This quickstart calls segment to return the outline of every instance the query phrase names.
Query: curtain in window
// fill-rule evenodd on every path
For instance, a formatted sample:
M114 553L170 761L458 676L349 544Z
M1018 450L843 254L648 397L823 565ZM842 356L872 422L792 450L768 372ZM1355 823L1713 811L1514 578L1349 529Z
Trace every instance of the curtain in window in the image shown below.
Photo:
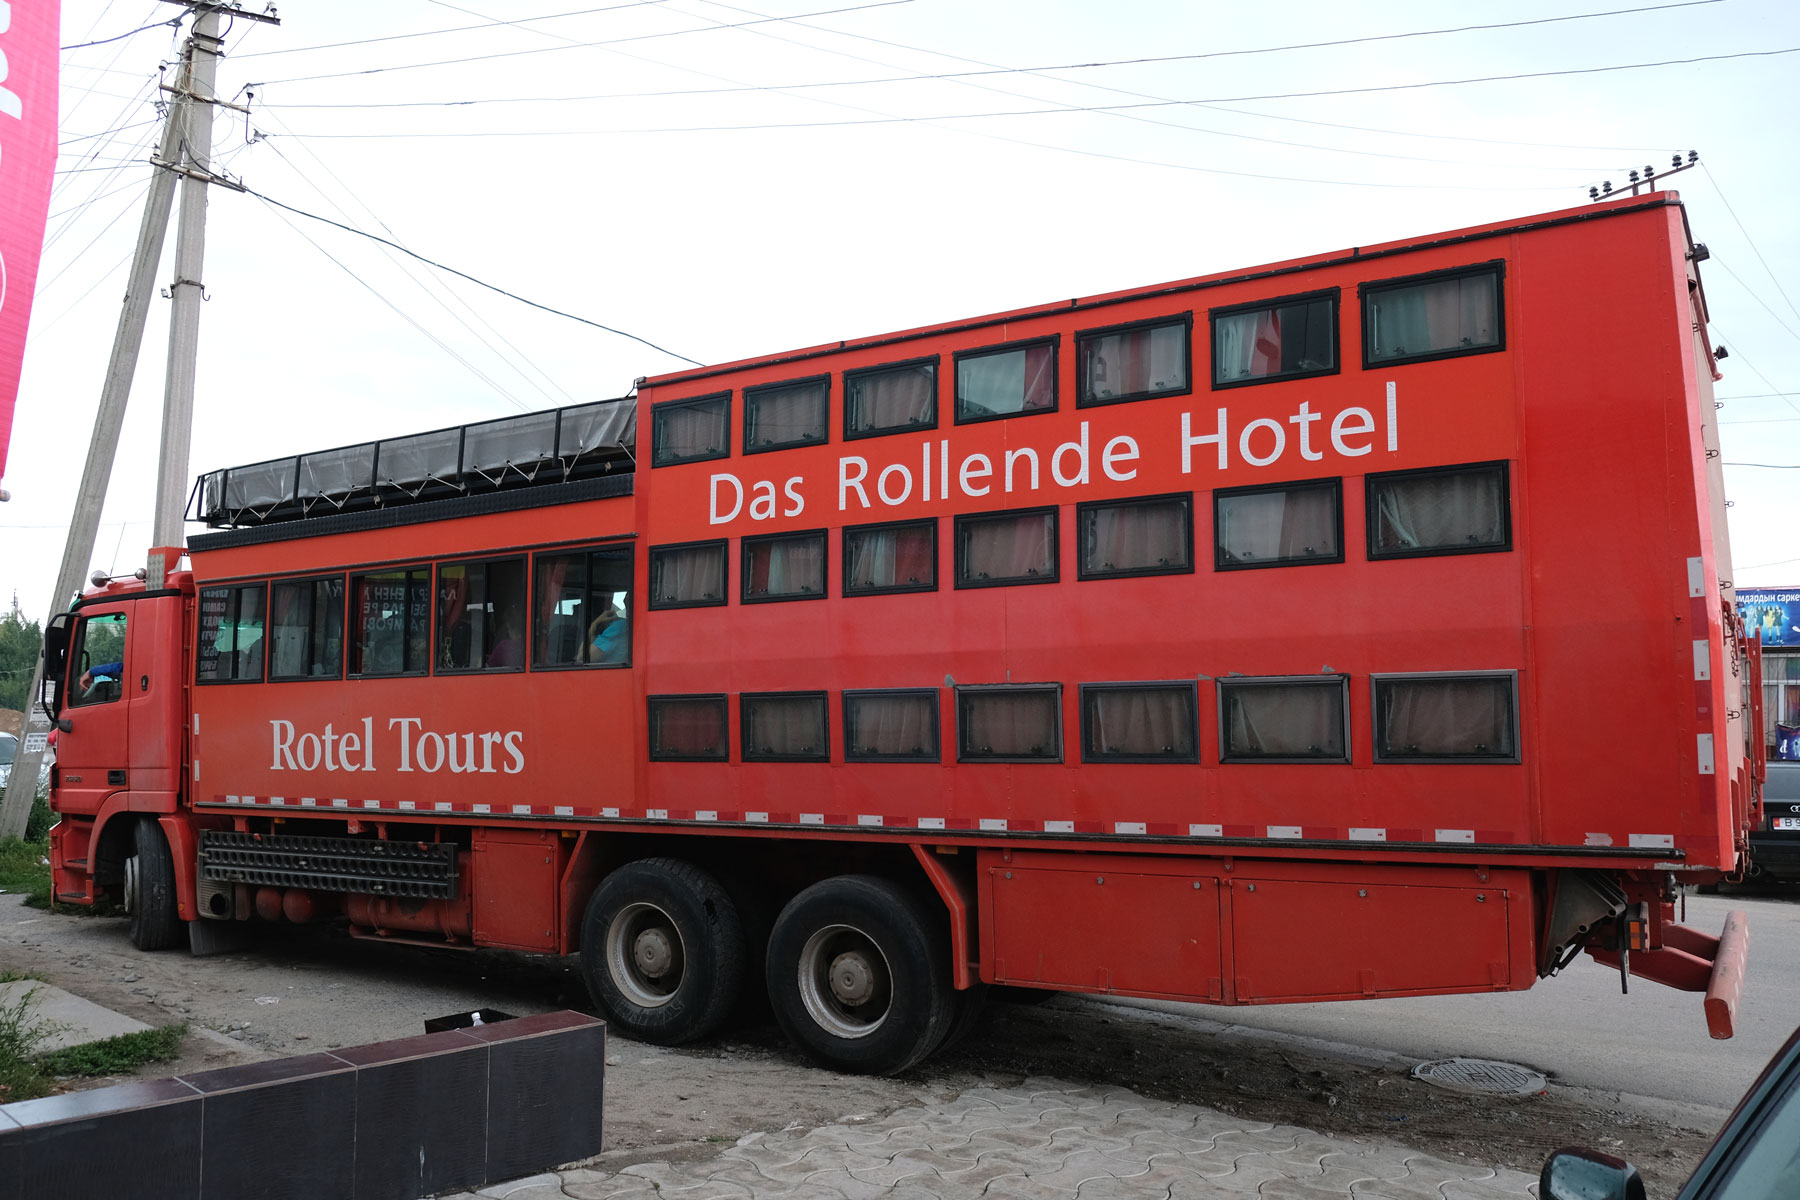
M756 698L745 703L746 752L753 757L826 757L824 701L816 697Z
M1186 389L1187 331L1185 323L1129 330L1097 336L1084 343L1085 359L1084 395L1092 399L1104 399Z
M934 425L936 390L935 367L929 363L854 377L847 381L846 397L851 432L866 432Z
M752 448L783 445L797 442L825 440L827 423L827 384L814 382L745 393L745 444Z
M537 559L536 584L534 662L539 665L563 665L578 661L581 652L583 627L580 599L585 587L585 555L569 556L541 556Z
M1490 273L1437 281L1378 293L1369 300L1372 358L1418 355L1475 346L1493 345L1497 340L1495 277Z
M727 757L725 707L721 702L710 700L694 701L659 701L655 703L655 718L651 753L664 756L702 758Z
M1049 344L964 359L957 363L958 414L965 418L1050 410L1055 408L1054 350Z
M1096 689L1087 692L1089 749L1096 755L1107 756L1188 759L1195 757L1196 722L1193 690L1186 687L1162 688Z
M1511 683L1507 678L1389 681L1382 683L1379 714L1383 755L1437 757L1478 755L1508 757L1514 753L1511 710Z
M1046 690L965 693L961 706L963 725L961 739L965 754L977 757L1023 758L1055 758L1057 747L1058 701L1056 693Z
M1287 684L1277 685L1231 684L1223 689L1227 713L1227 745L1224 752L1229 756L1300 758L1310 757L1344 759L1343 686L1336 680L1320 684Z
M746 595L751 597L812 596L822 595L824 587L825 553L824 538L815 536L750 543L746 548Z
M1220 316L1215 323L1215 379L1221 382L1279 374L1282 369L1282 328L1280 314L1273 308Z
M1186 506L1178 501L1102 507L1084 512L1083 563L1087 572L1147 570L1188 565L1190 556Z
M964 578L971 582L1042 578L1051 576L1055 569L1055 525L1052 513L1037 513L1012 517L971 521L962 528Z
M689 548L660 550L653 553L651 563L651 593L654 604L675 604L719 601L724 596L724 552L718 545Z
M726 450L727 435L725 402L717 401L699 405L659 407L655 409L654 431L655 435L654 460L659 463L674 462L687 458L708 456Z
M846 539L849 589L853 591L895 587L928 586L935 584L934 531L923 526L854 531Z
M308 674L308 658L310 631L313 621L313 584L299 583L278 583L272 586L269 673L272 678L299 677Z
M1442 476L1381 481L1377 486L1377 550L1394 551L1503 544L1505 537L1505 498L1499 471L1484 471Z
M936 695L846 696L846 744L850 754L865 757L884 757L937 758L936 719L938 701Z
M1228 562L1251 563L1314 557L1334 557L1339 553L1335 492L1327 487L1221 496L1217 505L1218 544Z
M370 675L397 674L425 669L428 653L429 599L425 571L405 571L358 577L353 605L356 618L359 673Z

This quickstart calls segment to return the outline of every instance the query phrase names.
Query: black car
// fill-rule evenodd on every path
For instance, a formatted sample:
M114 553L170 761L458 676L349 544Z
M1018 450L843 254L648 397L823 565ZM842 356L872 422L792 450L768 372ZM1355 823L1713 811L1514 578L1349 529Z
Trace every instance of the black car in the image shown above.
M1763 798L1764 818L1760 827L1750 833L1750 878L1800 881L1800 762L1772 761L1768 762Z
M1796 1030L1743 1097L1676 1200L1793 1200L1800 1195L1800 1028ZM1646 1192L1635 1166L1615 1157L1583 1149L1564 1149L1549 1157L1540 1175L1540 1200L1645 1200Z

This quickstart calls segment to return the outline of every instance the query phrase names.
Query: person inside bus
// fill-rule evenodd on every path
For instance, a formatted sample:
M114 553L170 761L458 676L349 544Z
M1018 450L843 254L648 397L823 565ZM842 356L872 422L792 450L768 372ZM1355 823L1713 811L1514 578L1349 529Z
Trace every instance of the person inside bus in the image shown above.
M589 626L587 641L587 662L621 664L629 659L629 623L614 602L608 602L607 606Z
M523 666L523 644L518 631L519 617L512 607L503 607L496 623L497 637L485 660L486 668L510 668Z

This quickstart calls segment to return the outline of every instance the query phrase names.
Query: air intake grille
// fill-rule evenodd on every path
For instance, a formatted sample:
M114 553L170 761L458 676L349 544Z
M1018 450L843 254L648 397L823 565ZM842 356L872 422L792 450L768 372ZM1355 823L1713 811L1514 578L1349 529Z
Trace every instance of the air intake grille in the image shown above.
M330 892L370 894L422 899L455 897L456 891L455 845L448 843L273 835L209 830L201 832L200 873L204 880L275 887L294 887Z

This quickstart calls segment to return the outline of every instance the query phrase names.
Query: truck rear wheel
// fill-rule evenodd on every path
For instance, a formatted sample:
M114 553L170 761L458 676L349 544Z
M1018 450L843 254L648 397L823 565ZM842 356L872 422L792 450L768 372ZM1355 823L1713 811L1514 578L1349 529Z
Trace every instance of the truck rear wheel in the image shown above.
M654 858L626 864L605 877L588 903L582 931L582 969L592 996L627 1036L660 1044L675 1044L701 1037L717 1028L733 1007L744 980L745 939L736 908L720 883L700 868L676 859Z
M154 819L143 819L138 822L134 831L134 853L126 861L123 897L130 919L130 937L134 946L144 951L169 949L177 944L185 929L178 913L173 862L166 837Z
M913 1065L945 1042L955 1015L947 933L918 899L889 881L873 876L842 876L819 882L796 896L778 916L769 943L767 982L775 1017L789 1037L818 1062L841 1070L867 1074L895 1074Z

